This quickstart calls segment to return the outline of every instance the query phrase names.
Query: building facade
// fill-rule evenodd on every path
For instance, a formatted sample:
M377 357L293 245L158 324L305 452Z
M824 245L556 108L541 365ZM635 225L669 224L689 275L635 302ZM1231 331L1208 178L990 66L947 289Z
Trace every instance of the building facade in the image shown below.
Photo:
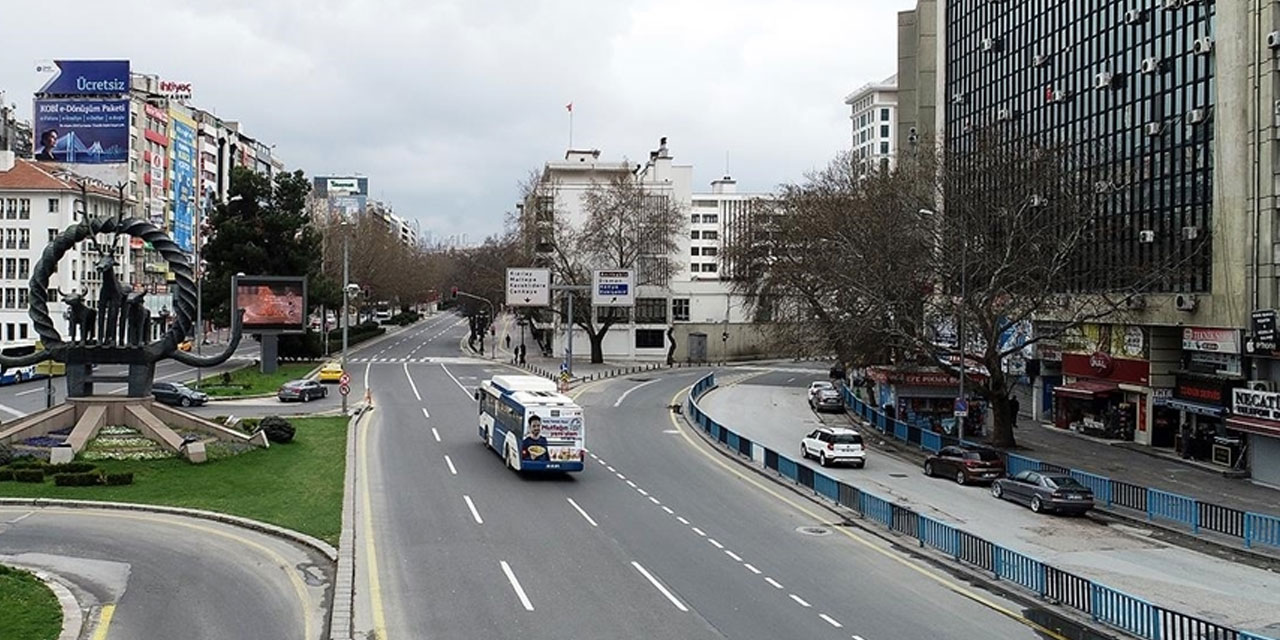
M0 91L0 151L12 151L20 158L31 158L33 154L32 146L34 141L33 133L29 122L18 119L16 112L16 105L7 102L5 93Z
M864 173L878 169L886 170L893 168L896 149L895 141L896 115L898 104L898 76L894 75L880 82L865 85L847 96L845 102L851 109L850 119L852 130L851 151L854 158L860 162Z

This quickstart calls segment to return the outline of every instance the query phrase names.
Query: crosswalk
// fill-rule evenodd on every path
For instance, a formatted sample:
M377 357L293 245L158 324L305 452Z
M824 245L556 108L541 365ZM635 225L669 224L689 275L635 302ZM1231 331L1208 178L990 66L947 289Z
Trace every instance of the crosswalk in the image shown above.
M491 360L467 357L355 357L347 359L348 363L392 364L390 363L421 364L492 364Z

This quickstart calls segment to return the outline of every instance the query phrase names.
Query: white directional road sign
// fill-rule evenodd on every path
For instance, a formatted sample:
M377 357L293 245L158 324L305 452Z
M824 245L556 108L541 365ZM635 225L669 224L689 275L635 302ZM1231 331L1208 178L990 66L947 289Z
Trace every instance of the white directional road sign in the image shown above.
M550 306L550 270L543 268L508 268L506 272L506 306L533 307L541 307Z
M634 271L627 269L618 269L616 270L598 270L593 272L592 304L596 306L617 307L633 307L635 302L634 287Z

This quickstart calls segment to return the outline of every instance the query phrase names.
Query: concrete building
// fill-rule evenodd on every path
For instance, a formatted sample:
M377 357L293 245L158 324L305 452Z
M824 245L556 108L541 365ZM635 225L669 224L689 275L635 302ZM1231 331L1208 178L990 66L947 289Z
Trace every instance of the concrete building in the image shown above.
M854 157L860 161L864 173L877 169L889 169L894 167L896 115L898 103L898 77L894 75L880 82L865 85L847 96L844 101L851 109L850 119L852 128L851 151Z
M108 186L72 173L55 164L16 158L12 151L0 150L0 263L0 339L5 345L38 339L30 324L28 283L32 272L49 242L64 229L79 222L86 211L90 216L114 214L119 206L118 192ZM66 252L49 282L49 312L59 333L67 337L67 325L63 316L64 306L58 293L83 292L90 306L95 306L102 281L94 266L100 255L91 242L86 241ZM130 246L123 242L114 247L116 260L123 272L115 274L125 282L131 281L130 264ZM132 214L133 202L125 202L126 215Z
M937 128L937 87L940 50L938 46L938 0L918 0L915 9L898 12L898 54L895 153L899 158L917 152L921 140L935 140Z
M580 228L588 218L582 201L592 185L604 185L614 178L631 176L651 195L667 198L690 218L671 255L639 255L636 265L636 304L631 310L595 308L597 322L614 313L625 320L611 328L602 343L605 358L665 359L673 338L676 359L721 359L751 355L763 349L765 342L756 325L749 324L743 300L732 294L730 282L723 278L723 245L731 224L748 214L755 195L736 193L736 183L728 175L712 183L711 192L693 193L693 166L676 164L664 138L643 165L625 161L600 161L600 150L568 150L563 161L545 163L537 190L522 204L524 221L536 230L525 236L536 245L533 252L547 254L553 250L556 233L565 227ZM558 317L548 312L541 317L551 329L553 353L564 353L563 326ZM588 336L581 330L574 331L574 357L587 357L591 351Z
M31 158L33 153L32 146L34 141L30 122L17 119L16 105L7 102L7 97L4 92L0 92L0 151L6 150L12 151L20 158Z

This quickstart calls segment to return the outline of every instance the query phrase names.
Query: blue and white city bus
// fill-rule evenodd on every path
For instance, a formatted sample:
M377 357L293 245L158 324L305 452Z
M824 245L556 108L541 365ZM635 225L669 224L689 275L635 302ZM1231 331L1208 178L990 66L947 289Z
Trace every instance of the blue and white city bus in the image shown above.
M476 394L479 406L479 434L485 445L499 454L509 468L519 471L575 472L584 470L585 436L583 410L568 397L558 392L555 382L534 376L516 375L501 375L484 382Z

